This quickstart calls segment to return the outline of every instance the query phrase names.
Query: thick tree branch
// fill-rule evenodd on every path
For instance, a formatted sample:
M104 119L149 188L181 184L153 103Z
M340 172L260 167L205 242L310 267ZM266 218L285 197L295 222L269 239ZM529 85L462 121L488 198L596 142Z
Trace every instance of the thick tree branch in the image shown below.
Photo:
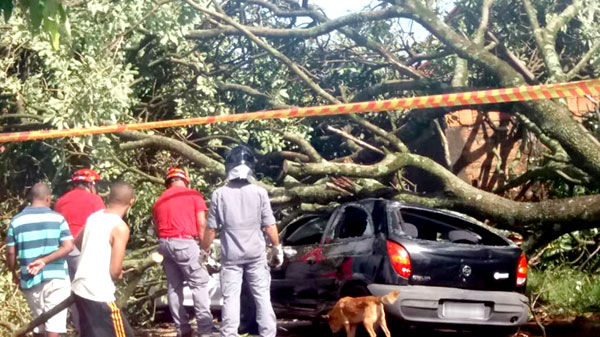
M484 0L482 6L480 23L473 40L473 42L481 47L483 47L485 40L485 35L487 31L489 23L489 19L490 9L493 4L494 0Z
M483 48L485 40L485 34L488 28L490 7L492 6L494 0L484 0L481 11L481 18L478 29L474 35L473 39L473 43L474 43L481 48ZM455 56L455 64L453 77L451 83L452 87L466 87L467 85L469 72L468 67L468 61L464 59L459 56Z
M560 58L555 48L555 44L556 32L552 32L547 28L545 29L541 27L537 19L537 12L532 4L530 0L523 0L524 7L533 30L533 34L539 51L543 57L546 68L549 73L551 78L550 81L553 82L557 81L561 82L566 80L566 76L562 69L560 62ZM557 22L554 26L558 26Z
M560 82L568 80L567 74L563 71L558 53L555 46L557 33L569 21L583 8L584 0L574 0L572 4L568 6L557 16L548 23L545 28L541 27L537 19L537 12L530 0L522 0L528 17L533 29L533 32L538 49L542 55L547 70L551 77L551 82L558 81Z
M364 165L345 163L326 163L298 165L291 162L288 171L292 176L319 175L328 175L353 177L376 178L389 175L401 168L411 166L421 169L437 177L445 187L444 195L430 197L415 195L410 196L405 193L398 195L400 199L431 206L448 208L463 211L473 215L494 220L502 224L508 229L520 232L524 230L523 225L535 224L562 223L566 225L574 221L585 222L592 222L600 220L600 195L584 196L538 202L516 202L482 190L470 185L436 162L429 158L413 154L405 153L401 154L389 154L381 162L371 165Z
M287 133L282 134L285 139L298 146L303 153L309 157L311 161L316 162L321 162L325 160L322 157L314 147L303 137L299 136L295 134Z
M559 30L567 24L577 13L583 9L584 5L584 0L573 0L572 4L568 6L557 16L546 25L546 30L548 34L555 37Z
M488 39L495 43L497 52L499 52L507 62L521 74L529 84L533 84L537 83L536 77L518 57L511 51L507 48L505 44L498 39L495 34L488 30L486 33Z
M188 145L180 141L168 137L156 135L149 135L132 131L125 131L117 134L121 139L132 140L137 142L125 143L120 144L120 148L124 150L131 150L142 146L166 149L173 152L178 153L190 160L200 167L205 169L209 175L224 177L225 175L225 169L224 165L197 151Z

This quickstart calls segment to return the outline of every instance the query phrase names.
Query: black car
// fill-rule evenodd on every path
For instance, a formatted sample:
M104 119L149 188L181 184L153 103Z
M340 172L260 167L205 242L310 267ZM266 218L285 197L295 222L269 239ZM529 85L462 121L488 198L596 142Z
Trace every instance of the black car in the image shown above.
M279 316L288 315L296 317L315 318L324 313L342 296L382 295L394 290L400 290L400 297L393 305L387 306L388 320L395 318L411 323L428 323L467 326L490 326L516 328L526 322L528 314L528 298L524 295L527 273L527 261L522 251L512 242L465 217L449 212L382 199L369 199L340 205L330 215L306 214L289 225L280 233L287 257L282 267L272 271L272 301Z

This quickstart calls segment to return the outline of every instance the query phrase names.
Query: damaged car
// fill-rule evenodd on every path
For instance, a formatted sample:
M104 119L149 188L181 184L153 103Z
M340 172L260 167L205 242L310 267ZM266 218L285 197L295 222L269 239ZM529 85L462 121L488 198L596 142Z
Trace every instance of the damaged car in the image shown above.
M512 242L479 223L464 216L450 212L381 199L368 199L342 204L330 214L307 214L289 224L280 234L286 257L283 267L272 271L271 291L273 304L279 316L317 318L331 308L338 299L346 296L383 295L394 290L401 291L398 300L392 305L387 305L388 320L395 319L410 323L423 323L449 326L493 326L498 331L510 331L525 323L528 317L528 299L524 294L527 276L527 260L521 249Z

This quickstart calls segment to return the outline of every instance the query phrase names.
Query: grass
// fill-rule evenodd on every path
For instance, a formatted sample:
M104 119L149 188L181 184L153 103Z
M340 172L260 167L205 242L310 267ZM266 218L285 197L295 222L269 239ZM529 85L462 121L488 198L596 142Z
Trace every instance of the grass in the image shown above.
M543 310L552 315L567 315L584 316L600 312L600 275L582 272L572 268L561 266L557 268L544 270L538 270L534 269L530 270L528 278L528 291L531 301L535 301L535 308L541 306Z

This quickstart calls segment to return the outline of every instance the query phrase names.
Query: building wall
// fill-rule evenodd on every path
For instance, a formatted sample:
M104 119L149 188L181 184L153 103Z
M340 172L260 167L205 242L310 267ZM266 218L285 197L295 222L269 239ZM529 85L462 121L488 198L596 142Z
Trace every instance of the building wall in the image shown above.
M446 136L450 145L450 152L453 166L452 171L473 185L488 190L501 185L511 176L519 175L527 170L528 160L532 154L537 154L543 149L539 141L526 138L517 126L515 117L509 114L501 112L482 112L472 109L464 109L453 113L446 116L447 129ZM591 98L583 97L567 98L565 102L575 118L579 119L586 113L594 110L597 104L591 100L600 101L600 97Z

